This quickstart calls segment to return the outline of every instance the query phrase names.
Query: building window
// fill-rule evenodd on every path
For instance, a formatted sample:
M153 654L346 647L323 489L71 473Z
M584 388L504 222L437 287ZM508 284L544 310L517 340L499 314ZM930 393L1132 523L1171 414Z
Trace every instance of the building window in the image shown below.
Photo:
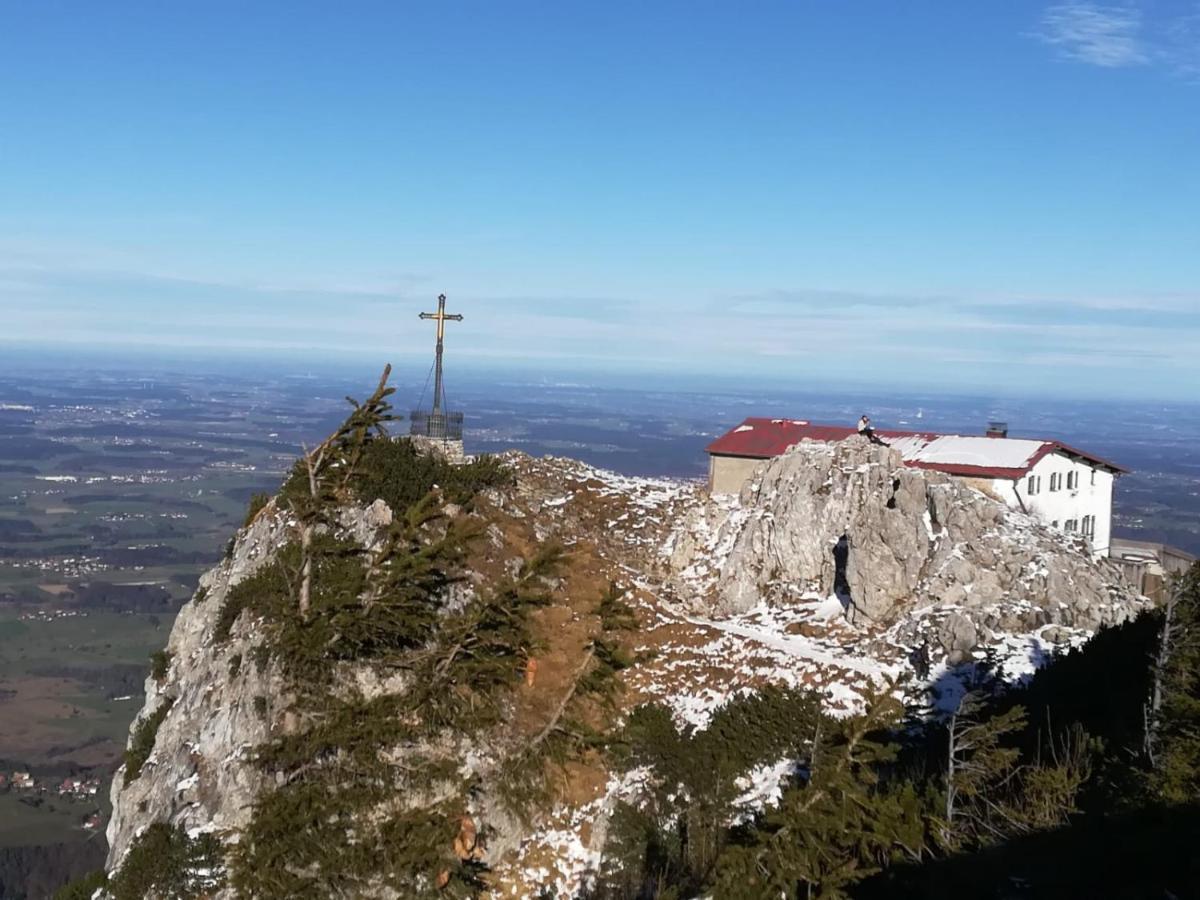
M1076 533L1078 530L1078 520L1074 519L1067 519L1064 524L1064 531L1067 533Z
M1032 496L1038 493L1037 488L1037 476L1030 475L1027 480L1027 494Z
M1093 487L1096 483L1096 470L1092 469L1090 472L1090 482Z
M1067 489L1071 490L1075 489L1076 485L1076 474L1073 470L1072 472L1067 473Z
M1057 520L1053 520L1051 524L1053 528L1057 529L1059 526L1059 521Z
M1082 522L1082 533L1089 538L1094 538L1095 534L1095 516L1084 516Z
M1049 492L1056 492L1059 487L1059 473L1052 473L1050 477Z

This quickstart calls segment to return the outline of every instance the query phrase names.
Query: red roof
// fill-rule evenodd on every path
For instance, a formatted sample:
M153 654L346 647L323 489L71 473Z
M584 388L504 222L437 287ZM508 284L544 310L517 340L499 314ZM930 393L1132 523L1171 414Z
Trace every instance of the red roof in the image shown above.
M899 443L906 465L962 476L1015 479L1023 477L1046 455L1058 452L1120 475L1128 470L1104 459L1055 440L1032 440L877 429L876 434L889 443ZM856 427L815 424L806 420L757 418L751 417L708 445L706 449L709 454L764 459L777 456L802 440L837 442L857 433Z

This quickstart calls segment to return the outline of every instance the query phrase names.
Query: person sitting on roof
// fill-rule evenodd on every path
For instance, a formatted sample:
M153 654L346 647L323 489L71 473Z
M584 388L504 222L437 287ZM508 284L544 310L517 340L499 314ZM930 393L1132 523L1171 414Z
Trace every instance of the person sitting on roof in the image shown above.
M883 446L888 445L876 435L870 421L869 417L864 414L857 423L857 429L859 434L867 438L871 443Z

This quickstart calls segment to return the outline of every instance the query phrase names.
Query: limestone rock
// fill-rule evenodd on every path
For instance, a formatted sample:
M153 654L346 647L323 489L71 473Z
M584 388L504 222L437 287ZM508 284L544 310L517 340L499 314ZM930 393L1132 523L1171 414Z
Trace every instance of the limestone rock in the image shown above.
M152 822L179 826L191 834L214 833L227 845L238 842L240 831L250 822L256 799L272 788L271 778L253 763L253 751L294 727L294 712L287 711L295 699L268 654L257 652L265 640L257 620L243 612L224 640L217 640L217 623L230 591L272 559L284 545L296 538L295 523L289 514L270 504L250 526L238 532L231 554L200 578L201 589L179 612L166 645L171 661L166 678L146 680L146 701L132 729L166 703L172 704L156 733L153 748L138 777L126 783L124 768L116 772L111 789L113 812L107 828L109 848L106 870L117 870L135 839ZM496 807L485 791L474 800L487 812L488 840L464 833L462 841L471 860L511 852L527 827ZM369 550L384 539L394 514L382 500L364 507L346 506L337 510L337 534ZM401 692L409 686L406 673L379 671L347 663L339 666L339 677L346 687L367 699ZM461 607L477 590L470 577L447 585L441 599L447 613ZM485 772L490 762L483 753L471 753L462 764L468 771ZM445 798L435 791L421 798L432 805ZM228 884L213 896L227 900L234 895ZM380 747L380 756L394 756L394 748ZM458 747L435 747L436 752L455 753Z
M513 674L512 720L484 742L436 748L484 787L459 811L458 840L448 833L444 851L485 862L513 888L506 896L541 896L548 864L565 873L557 896L576 896L588 860L603 849L609 815L645 775L572 770L569 808L537 810L540 821L530 824L487 787L504 749L530 739L564 694L563 672L587 638L595 600L610 582L627 587L652 650L625 672L634 699L663 702L684 721L699 725L724 700L779 676L786 683L821 684L832 707L848 711L877 676L899 674L910 648L924 648L926 660L963 662L1011 636L1041 628L1045 643L1069 645L1100 625L1125 619L1143 606L1108 564L1091 560L1085 546L942 474L905 468L894 451L854 438L839 444L806 443L761 466L740 497L707 498L695 483L615 476L570 460L505 454L516 483L487 491L476 508L446 512L477 516L482 527L471 567L438 597L447 613L519 568L530 552L551 539L570 549L568 567L544 625L550 645ZM108 871L116 869L140 829L161 821L236 843L257 798L272 787L250 756L287 727L288 685L256 649L263 641L259 622L243 613L224 642L215 640L216 622L230 590L271 558L296 532L287 511L270 504L238 537L230 556L201 578L204 591L182 608L169 638L170 667L161 682L149 679L142 719L172 700L140 777L125 785L121 770L114 779ZM393 512L380 502L339 510L337 533L368 549L379 545ZM407 690L406 673L358 667L350 660L340 663L339 682L368 699ZM821 609L788 618L787 600L816 591ZM839 592L856 618L848 625L824 598ZM379 747L381 757L401 765L410 747ZM394 807L445 800L435 792L419 798L396 796ZM764 603L777 605L768 615L729 618ZM563 844L564 827L579 841ZM214 900L230 898L228 886Z
M978 644L978 633L975 625L971 620L960 613L954 612L941 621L937 632L939 641L951 662L958 662Z
M838 443L802 442L760 468L732 508L718 497L693 515L673 544L668 562L676 580L694 592L698 577L709 571L707 597L710 608L721 614L743 613L761 603L811 592L841 595L853 621L891 624L924 607L959 614L941 625L938 640L958 655L973 647L977 626L1022 631L1049 623L1087 629L1125 620L1143 605L1108 562L1093 560L1084 542L1056 532L961 481L942 473L906 467L896 451L855 437ZM709 529L707 541L696 537Z
M200 579L201 592L180 609L166 647L172 655L166 678L160 683L149 677L146 682L146 700L139 721L170 700L173 705L159 727L153 749L138 778L126 784L123 766L114 776L111 789L113 813L107 828L109 870L118 864L138 832L149 822L167 822L188 829L218 831L235 830L248 822L253 799L265 785L263 775L246 759L249 749L271 738L271 700L278 697L282 688L270 666L261 667L254 662L257 637L252 623L238 622L227 641L218 645L214 639L215 624L231 587L251 575L288 540L289 524L286 514L273 510L266 511L239 535L232 554Z

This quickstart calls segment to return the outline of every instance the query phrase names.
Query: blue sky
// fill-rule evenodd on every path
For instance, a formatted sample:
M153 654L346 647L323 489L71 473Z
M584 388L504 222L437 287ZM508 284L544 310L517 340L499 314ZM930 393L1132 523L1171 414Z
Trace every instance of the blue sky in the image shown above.
M457 365L608 371L722 372L777 381L820 378L895 385L1188 397L1200 382L1200 3L666 3L0 3L0 340L133 348L373 355L400 363L428 358L431 327L415 318L443 290L467 319L450 330Z

